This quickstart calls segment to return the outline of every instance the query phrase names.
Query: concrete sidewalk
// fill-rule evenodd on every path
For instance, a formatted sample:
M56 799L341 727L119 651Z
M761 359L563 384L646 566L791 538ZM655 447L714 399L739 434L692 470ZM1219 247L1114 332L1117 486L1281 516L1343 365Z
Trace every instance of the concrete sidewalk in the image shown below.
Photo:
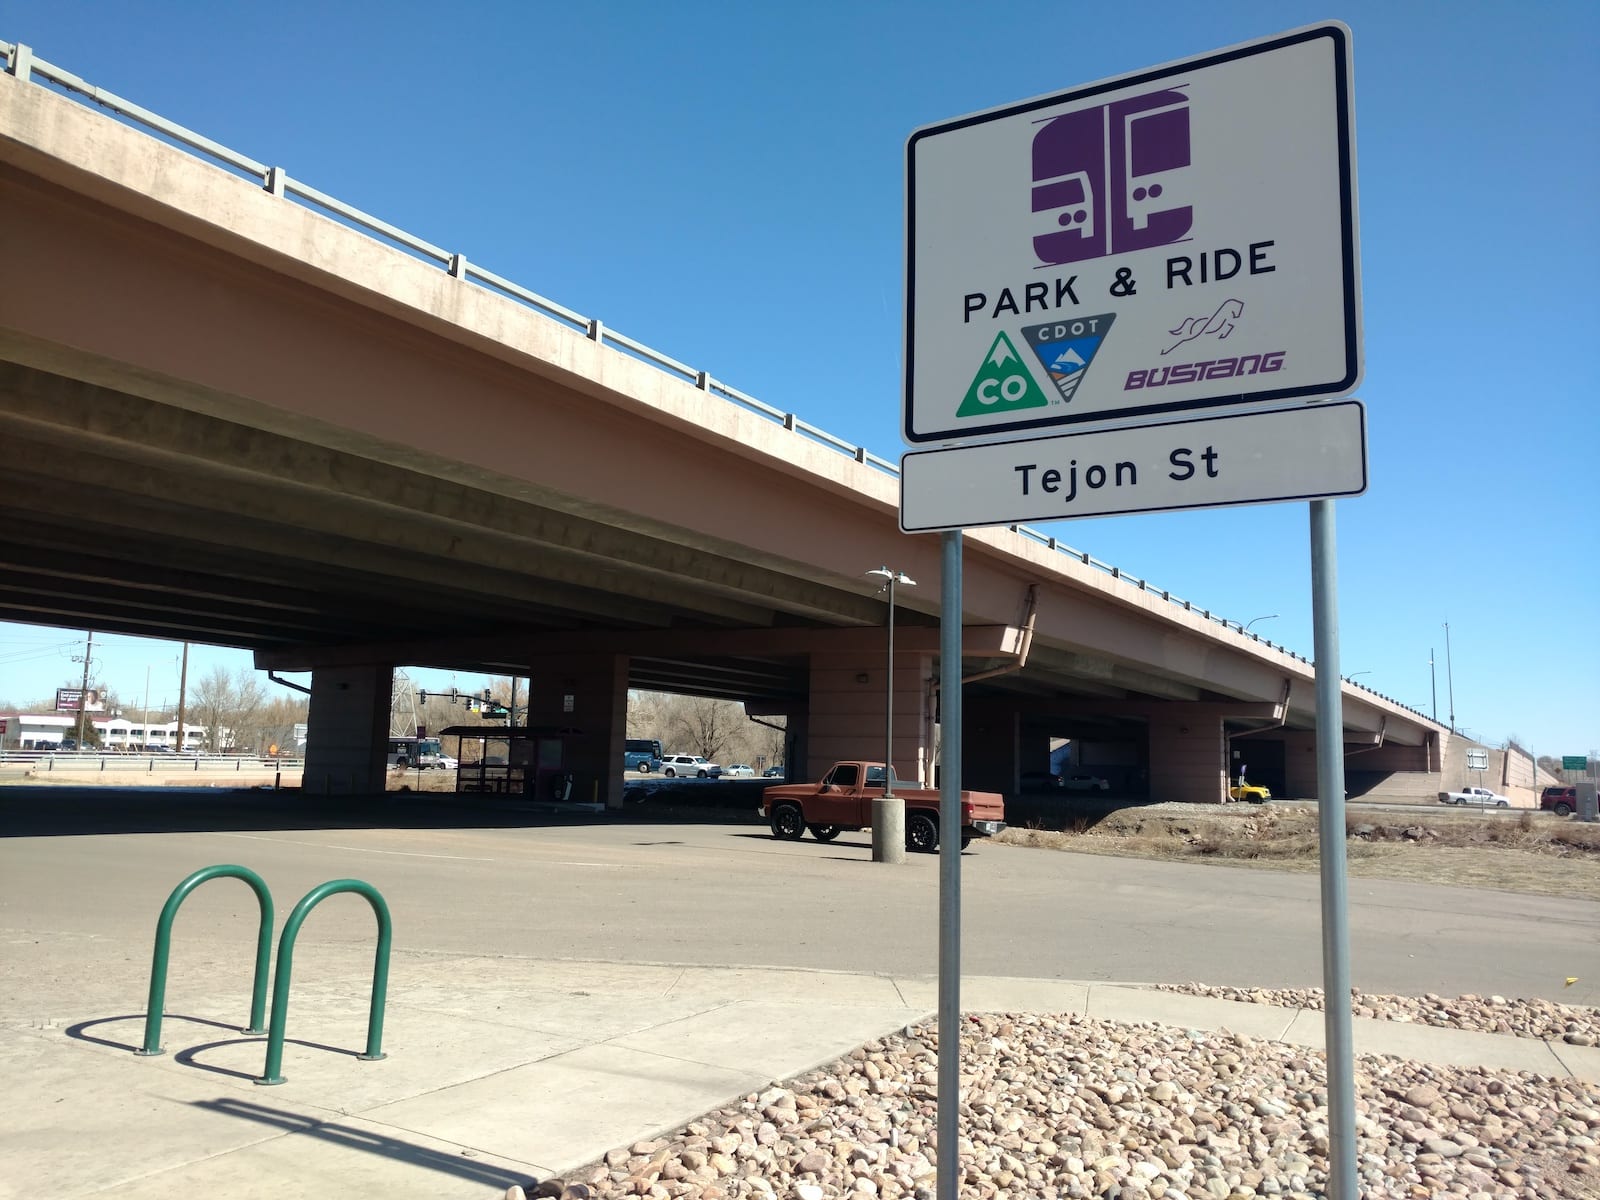
M266 1038L241 1034L249 1006L247 981L236 992L187 997L169 985L162 1057L135 1057L144 1029L143 1012L7 1013L0 1028L0 1129L4 1130L0 1196L44 1200L94 1196L124 1200L217 1195L236 1200L384 1196L386 1200L497 1197L510 1185L556 1176L812 1067L933 1013L937 980L810 972L399 954L392 963L382 1062L357 1061L366 1039L367 977L296 966L281 1086L260 1086ZM964 1008L995 1011L1077 1012L1099 1018L1231 1031L1311 1047L1322 1046L1322 1014L1120 986L1002 978L967 978L962 990ZM1357 1018L1356 1049L1440 1063L1524 1070L1600 1082L1600 1050ZM86 1009L107 1000L90 985L83 996Z

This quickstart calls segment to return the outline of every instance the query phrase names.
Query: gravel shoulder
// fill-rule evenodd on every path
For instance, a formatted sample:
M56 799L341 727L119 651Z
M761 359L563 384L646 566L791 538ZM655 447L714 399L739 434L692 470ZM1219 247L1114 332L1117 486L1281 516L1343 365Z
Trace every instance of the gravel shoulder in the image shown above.
M1346 817L1347 874L1355 878L1381 878L1532 894L1600 900L1600 827L1533 812L1502 817L1441 813L1397 815L1366 812ZM1025 818L998 836L1006 844L1124 857L1221 864L1295 872L1315 872L1320 868L1316 811L1249 806L1152 805L1068 816L1048 823Z

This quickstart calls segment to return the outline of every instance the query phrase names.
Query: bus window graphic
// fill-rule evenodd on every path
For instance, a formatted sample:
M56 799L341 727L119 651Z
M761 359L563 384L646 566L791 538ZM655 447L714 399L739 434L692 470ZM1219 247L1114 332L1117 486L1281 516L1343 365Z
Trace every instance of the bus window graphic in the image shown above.
M1190 162L1189 99L1179 90L1169 89L1065 115L1044 122L1032 141L1032 211L1039 216L1033 239L1034 250L1043 265L1059 265L1173 243L1184 238L1192 226L1193 209L1183 201Z

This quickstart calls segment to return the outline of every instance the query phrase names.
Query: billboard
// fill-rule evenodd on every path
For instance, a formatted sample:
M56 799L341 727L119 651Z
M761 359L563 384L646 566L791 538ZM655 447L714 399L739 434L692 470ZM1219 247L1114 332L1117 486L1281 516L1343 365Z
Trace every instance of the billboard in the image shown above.
M105 709L103 694L99 689L59 688L56 691L55 710L76 712L81 711L97 712Z

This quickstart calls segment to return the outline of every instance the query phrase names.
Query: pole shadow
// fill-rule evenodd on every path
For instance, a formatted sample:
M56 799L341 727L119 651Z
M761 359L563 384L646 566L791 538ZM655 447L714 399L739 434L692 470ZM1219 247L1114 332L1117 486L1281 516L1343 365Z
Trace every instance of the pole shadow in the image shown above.
M270 1126L287 1133L311 1137L349 1151L377 1155L394 1161L437 1172L466 1182L484 1184L503 1191L514 1185L521 1186L531 1195L541 1182L535 1176L471 1159L460 1151L452 1153L431 1149L390 1136L333 1122L319 1122L285 1110L230 1097L192 1102L195 1107L219 1114Z

